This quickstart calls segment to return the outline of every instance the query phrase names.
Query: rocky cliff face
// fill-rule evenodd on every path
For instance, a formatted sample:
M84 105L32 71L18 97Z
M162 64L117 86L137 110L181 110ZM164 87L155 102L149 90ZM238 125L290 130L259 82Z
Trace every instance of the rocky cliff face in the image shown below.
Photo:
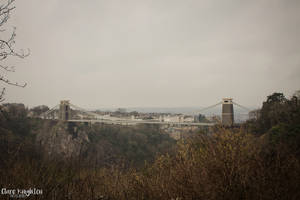
M66 158L76 157L83 153L87 149L87 145L90 143L87 133L83 130L78 129L75 125L64 122L59 122L54 125L45 124L43 128L37 135L37 142L48 155L56 156L56 155L61 157Z

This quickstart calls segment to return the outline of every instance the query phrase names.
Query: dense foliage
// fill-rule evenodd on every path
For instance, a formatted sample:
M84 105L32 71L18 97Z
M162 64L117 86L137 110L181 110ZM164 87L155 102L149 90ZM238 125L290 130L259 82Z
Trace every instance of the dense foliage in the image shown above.
M47 130L58 125L28 118L13 108L3 109L0 117L1 133L1 149L0 187L13 188L24 188L37 187L43 189L43 196L32 196L33 199L146 199L209 199L213 200L222 199L300 199L300 170L299 139L300 131L299 126L300 106L298 96L287 99L280 93L274 93L264 102L257 118L246 123L239 129L215 127L212 133L195 133L177 142L175 148L170 148L174 142L160 131L157 126L144 126L130 127L106 125L78 126L77 129L87 131L90 143L86 151L74 159L60 159L43 154L40 150L40 146L36 145L34 136L41 130ZM25 107L18 105L13 105L18 107L26 111ZM148 161L143 165L144 160Z
M87 151L87 154L91 156L90 160L97 160L98 163L102 162L104 165L110 163L111 159L123 159L123 162L136 166L143 165L145 161L153 161L156 154L160 154L170 152L174 145L176 144L174 140L167 135L162 132L157 125L148 125L128 126L112 125L98 124L94 124L88 132L89 136L91 142Z
M296 152L300 154L300 97L296 92L294 96L288 99L281 93L274 93L266 98L267 99L263 104L257 119L250 121L245 124L249 132L254 133L258 135L264 135L268 137L272 145L278 145L279 143L283 144L288 147L291 151Z
M43 148L43 146L48 138L42 137L45 135L54 135L53 129L61 129L66 126L68 130L67 134L72 135L72 139L78 137L78 132L80 132L88 137L89 141L86 145L88 147L80 150L85 162L97 163L97 166L102 166L114 164L121 162L127 165L141 166L146 161L150 162L154 160L155 156L162 153L170 152L175 144L175 140L169 137L169 135L162 132L157 125L122 126L118 125L94 124L91 126L87 124L58 123L58 122L27 117L28 113L34 112L33 116L36 116L45 107L36 107L30 110L26 109L23 104L3 104L1 109L0 122L0 134L5 138L11 137L13 141L23 141L27 140L41 152L47 152L47 149ZM63 134L63 132L59 132L58 134ZM67 143L65 147L69 147Z

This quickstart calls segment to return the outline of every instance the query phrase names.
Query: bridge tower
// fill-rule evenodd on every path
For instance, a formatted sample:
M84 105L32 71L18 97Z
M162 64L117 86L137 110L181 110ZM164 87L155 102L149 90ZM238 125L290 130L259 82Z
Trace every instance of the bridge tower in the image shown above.
M234 116L233 103L232 98L223 98L222 105L222 124L226 126L232 126L234 122Z
M71 113L70 104L69 100L62 100L61 102L60 100L59 113L59 120L66 121L70 119L71 117Z

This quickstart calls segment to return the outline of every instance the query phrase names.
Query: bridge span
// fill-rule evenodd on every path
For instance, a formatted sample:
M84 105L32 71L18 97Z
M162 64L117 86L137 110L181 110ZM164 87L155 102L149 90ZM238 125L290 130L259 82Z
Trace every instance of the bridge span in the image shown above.
M214 123L200 123L192 122L165 122L155 121L137 120L124 120L112 121L97 119L79 119L77 120L73 119L70 120L66 120L69 122L80 122L97 123L116 124L126 125L145 124L151 124L170 125L174 125L193 126L213 126L216 124Z
M88 111L84 109L72 104L67 100L62 100L59 104L54 107L41 115L40 117L46 119L55 119L54 114L55 112L59 120L63 121L74 122L83 122L96 123L119 124L125 125L146 124L151 124L172 125L195 126L212 126L216 123L208 123L179 121L176 122L163 120L131 119L119 117L116 117L108 115L101 115L97 113ZM234 115L233 104L238 106L249 111L250 110L232 101L232 98L223 98L222 101L214 105L204 108L197 112L197 116L198 115L205 110L209 109L222 104L222 118L220 122L222 125L231 126L234 124ZM76 111L81 113L85 113L86 116L76 117L72 117L72 112Z

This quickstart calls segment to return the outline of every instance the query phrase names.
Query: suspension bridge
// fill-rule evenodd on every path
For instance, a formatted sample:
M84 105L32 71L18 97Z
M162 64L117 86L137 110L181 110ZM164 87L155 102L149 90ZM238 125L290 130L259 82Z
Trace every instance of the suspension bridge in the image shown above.
M40 115L41 118L46 119L53 119L70 122L82 122L95 123L118 124L126 125L143 124L150 124L173 125L198 126L212 126L216 123L207 123L191 121L168 121L161 119L138 119L122 117L117 117L109 115L105 115L94 112L89 111L73 104L66 100L62 100L59 104L55 106L46 112ZM210 106L201 109L193 114L196 116L203 113L205 111L213 108L217 106L222 105L222 112L220 124L227 126L232 126L234 123L234 110L233 105L237 106L249 112L249 109L239 104L234 102L232 98L223 98L222 101Z

